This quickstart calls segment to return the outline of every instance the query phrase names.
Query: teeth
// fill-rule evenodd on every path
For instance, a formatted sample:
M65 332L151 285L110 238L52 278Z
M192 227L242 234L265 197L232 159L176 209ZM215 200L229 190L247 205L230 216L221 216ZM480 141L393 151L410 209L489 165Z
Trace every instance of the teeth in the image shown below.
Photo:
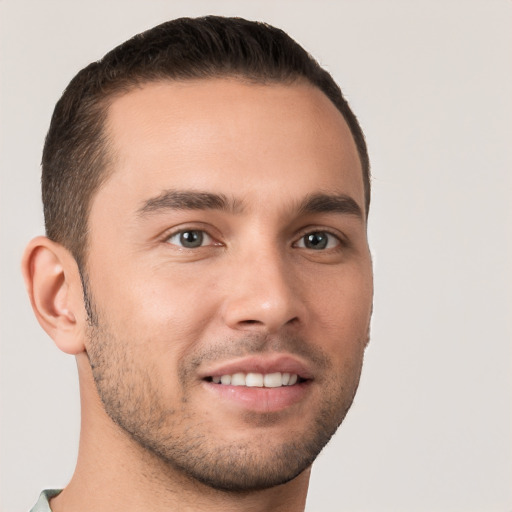
M270 374L267 374L263 376L263 383L264 387L268 387L271 388L275 387L279 387L283 385L283 382L282 375L278 372Z
M246 378L244 374L242 373L235 373L231 378L231 385L238 386L242 386L246 384Z
M263 387L264 380L262 374L254 373L248 373L245 378L245 385L248 387Z
M291 386L297 383L298 379L297 374L275 372L270 374L252 373L236 373L231 375L227 374L225 375L212 377L212 382L218 384L237 386L274 388L284 386Z

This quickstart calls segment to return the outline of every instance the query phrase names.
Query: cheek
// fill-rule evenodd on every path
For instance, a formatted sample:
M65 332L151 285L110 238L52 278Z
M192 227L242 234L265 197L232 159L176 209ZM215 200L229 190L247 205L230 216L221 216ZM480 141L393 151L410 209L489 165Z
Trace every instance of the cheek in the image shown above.
M361 264L349 265L337 269L322 278L315 276L311 282L304 284L311 290L315 290L313 304L317 305L317 312L327 323L342 329L356 329L361 328L366 329L371 315L373 298L373 277L370 263L365 262Z
M327 350L332 358L342 365L349 364L352 359L355 363L362 359L368 339L369 327L372 310L373 294L373 285L371 268L368 264L363 271L351 271L347 269L331 276L326 290L322 292L317 290L316 299L311 303L315 304L315 315L318 320L315 324L317 332L313 335L315 340Z
M211 320L215 310L211 283L208 287L192 272L180 272L170 268L156 268L149 266L142 268L119 267L115 271L107 272L105 268L91 276L92 299L101 316L115 332L124 338L130 339L135 349L138 344L145 345L150 344L159 355L171 351L178 356L201 338L200 334Z

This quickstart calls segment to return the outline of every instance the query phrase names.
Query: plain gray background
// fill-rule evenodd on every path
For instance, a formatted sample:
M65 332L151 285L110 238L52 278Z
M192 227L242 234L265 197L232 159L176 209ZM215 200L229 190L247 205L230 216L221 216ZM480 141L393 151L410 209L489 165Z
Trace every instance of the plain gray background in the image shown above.
M60 353L34 320L19 272L19 260L27 240L43 231L39 186L41 149L53 107L65 86L78 70L132 35L165 20L184 15L225 14L267 21L286 30L312 53L338 80L367 133L373 170L373 196L369 232L375 266L376 288L372 335L359 392L342 428L314 466L307 511L512 511L512 356L511 352L512 178L512 1L504 0L189 1L46 1L0 0L1 132L1 277L1 509L6 512L28 512L42 488L64 486L71 476L76 455L80 416L74 358Z

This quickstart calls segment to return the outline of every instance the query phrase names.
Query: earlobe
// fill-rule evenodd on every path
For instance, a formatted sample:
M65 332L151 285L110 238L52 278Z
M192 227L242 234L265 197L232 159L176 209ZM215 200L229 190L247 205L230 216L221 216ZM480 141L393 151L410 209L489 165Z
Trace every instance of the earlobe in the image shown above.
M76 262L67 249L43 236L36 238L30 242L25 251L22 262L22 270L26 286L34 312L40 324L62 351L71 354L77 354L84 351L83 329L85 316L82 296L81 283Z

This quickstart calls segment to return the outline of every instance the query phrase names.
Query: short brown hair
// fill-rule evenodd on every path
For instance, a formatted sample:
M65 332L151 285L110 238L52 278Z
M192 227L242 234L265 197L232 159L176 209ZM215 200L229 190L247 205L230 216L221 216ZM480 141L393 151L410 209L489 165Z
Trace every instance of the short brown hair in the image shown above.
M307 81L322 90L343 115L352 133L362 165L366 208L368 213L370 198L370 180L369 161L364 135L357 120L332 77L299 45L283 31L263 23L249 21L239 18L208 17L198 18L182 18L164 23L133 37L83 69L73 78L56 105L44 146L42 162L42 191L47 237L69 248L79 266L85 264L88 220L91 199L107 176L109 153L104 127L110 101L116 96L145 83L163 80L180 80L223 77L238 77L261 83L290 83L300 80Z

